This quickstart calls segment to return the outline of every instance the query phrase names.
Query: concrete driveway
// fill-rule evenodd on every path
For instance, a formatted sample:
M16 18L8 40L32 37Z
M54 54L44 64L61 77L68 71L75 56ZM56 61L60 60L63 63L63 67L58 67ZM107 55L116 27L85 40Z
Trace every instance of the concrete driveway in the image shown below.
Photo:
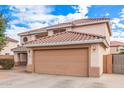
M23 71L10 70L4 71L5 70L0 70L0 85L1 89L3 87L9 88L10 87L18 88L16 87L23 88L28 88L26 87L32 88L30 87L35 88L100 88L117 87L124 87L124 75L110 74L103 74L100 78L96 78L80 77L64 76L49 75L43 74L27 73Z

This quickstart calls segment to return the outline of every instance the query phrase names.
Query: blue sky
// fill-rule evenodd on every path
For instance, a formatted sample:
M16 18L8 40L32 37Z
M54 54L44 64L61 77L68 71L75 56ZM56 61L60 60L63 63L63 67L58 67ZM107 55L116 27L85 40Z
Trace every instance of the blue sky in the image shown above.
M16 39L20 39L19 38L17 35L18 33L31 30L32 29L34 29L42 27L51 25L56 24L63 22L66 22L72 20L84 18L95 18L106 17L111 18L112 28L113 36L111 37L111 41L112 40L124 41L124 6L122 5L53 5L49 6L0 6L0 12L2 12L6 18L8 18L9 21L9 25L6 32L7 35Z

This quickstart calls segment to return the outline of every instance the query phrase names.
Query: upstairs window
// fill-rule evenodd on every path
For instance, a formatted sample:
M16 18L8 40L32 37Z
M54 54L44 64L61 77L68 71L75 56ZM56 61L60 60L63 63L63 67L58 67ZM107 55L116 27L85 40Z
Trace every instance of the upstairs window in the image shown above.
M5 53L5 55L9 55L9 53Z
M47 31L46 33L42 33L35 36L36 38L37 39L48 36L48 35Z
M65 29L56 29L55 31L54 29L54 34L61 32L63 32L67 30Z

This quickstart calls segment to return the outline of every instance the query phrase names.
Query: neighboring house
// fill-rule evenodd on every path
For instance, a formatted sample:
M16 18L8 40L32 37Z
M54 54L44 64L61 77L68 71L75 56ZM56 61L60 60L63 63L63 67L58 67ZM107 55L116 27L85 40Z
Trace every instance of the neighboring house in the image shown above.
M85 76L98 76L102 75L103 71L103 55L109 54L110 52L110 36L112 35L111 28L110 24L109 23L110 19L106 18L86 18L88 19L84 19L76 20L72 22L63 23L56 25L46 27L26 32L21 33L19 34L21 41L22 46L14 49L13 50L15 54L15 60L17 64L23 62L27 62L27 71L35 72L37 73L58 74L64 75Z
M116 54L120 53L120 49L124 48L124 42L115 41L111 41L110 44L110 53L112 54Z
M1 50L0 55L14 55L12 50L10 50L18 46L18 41L9 37L6 37L7 41L6 39L6 44L4 48Z

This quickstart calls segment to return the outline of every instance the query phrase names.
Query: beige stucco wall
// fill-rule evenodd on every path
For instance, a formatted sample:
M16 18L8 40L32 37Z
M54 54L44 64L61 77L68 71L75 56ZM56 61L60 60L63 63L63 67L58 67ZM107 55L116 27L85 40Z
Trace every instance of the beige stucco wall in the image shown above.
M28 58L27 65L27 71L29 72L33 72L33 66L34 68L33 63L33 50L31 49L30 48L27 52L27 58L28 56L27 60Z
M100 69L99 74L100 76L103 72L103 55L107 54L106 53L106 49L100 44L93 44L92 46L91 44L90 53L90 67L94 68L92 67L97 68L99 68Z
M66 31L73 31L73 28L72 27L68 27L67 29L66 27Z
M33 60L32 61L33 55L33 50L31 49L29 49L27 53L28 53L28 65L32 64Z
M97 24L84 26L77 27L73 28L73 31L81 32L86 33L94 34L99 35L106 36L106 40L107 40L109 44L110 42L110 37L109 32L107 26L107 24L105 23L101 23L103 24Z
M76 27L71 30L74 31L85 33L89 33L92 34L101 35L106 37L106 41L107 41L109 45L110 43L110 36L108 28L106 23L101 23L103 24L97 24L84 26ZM110 54L110 47L109 47L107 48L106 48L105 52L106 50L106 54Z
M100 24L89 25L85 26L75 27L72 29L74 31L86 33L94 34L99 35L106 36L106 39L110 45L110 38L109 31L107 27L107 24L106 23L102 23Z
M98 35L102 35L107 36L105 35L106 33L107 28L106 30L107 26L106 23L102 23L100 24L88 25L84 26L76 27L73 28L73 31L81 32L85 33L89 33Z
M13 51L11 51L11 49L16 48L18 44L18 42L11 42L9 41L0 53L0 55L6 55L4 54L9 53L9 55L14 55Z
M51 31L48 31L48 36L52 36L54 34L53 30L49 30Z
M35 35L30 35L28 36L21 36L20 39L20 43L23 44L24 43L23 40L24 37L27 37L28 41L31 41L36 39Z

